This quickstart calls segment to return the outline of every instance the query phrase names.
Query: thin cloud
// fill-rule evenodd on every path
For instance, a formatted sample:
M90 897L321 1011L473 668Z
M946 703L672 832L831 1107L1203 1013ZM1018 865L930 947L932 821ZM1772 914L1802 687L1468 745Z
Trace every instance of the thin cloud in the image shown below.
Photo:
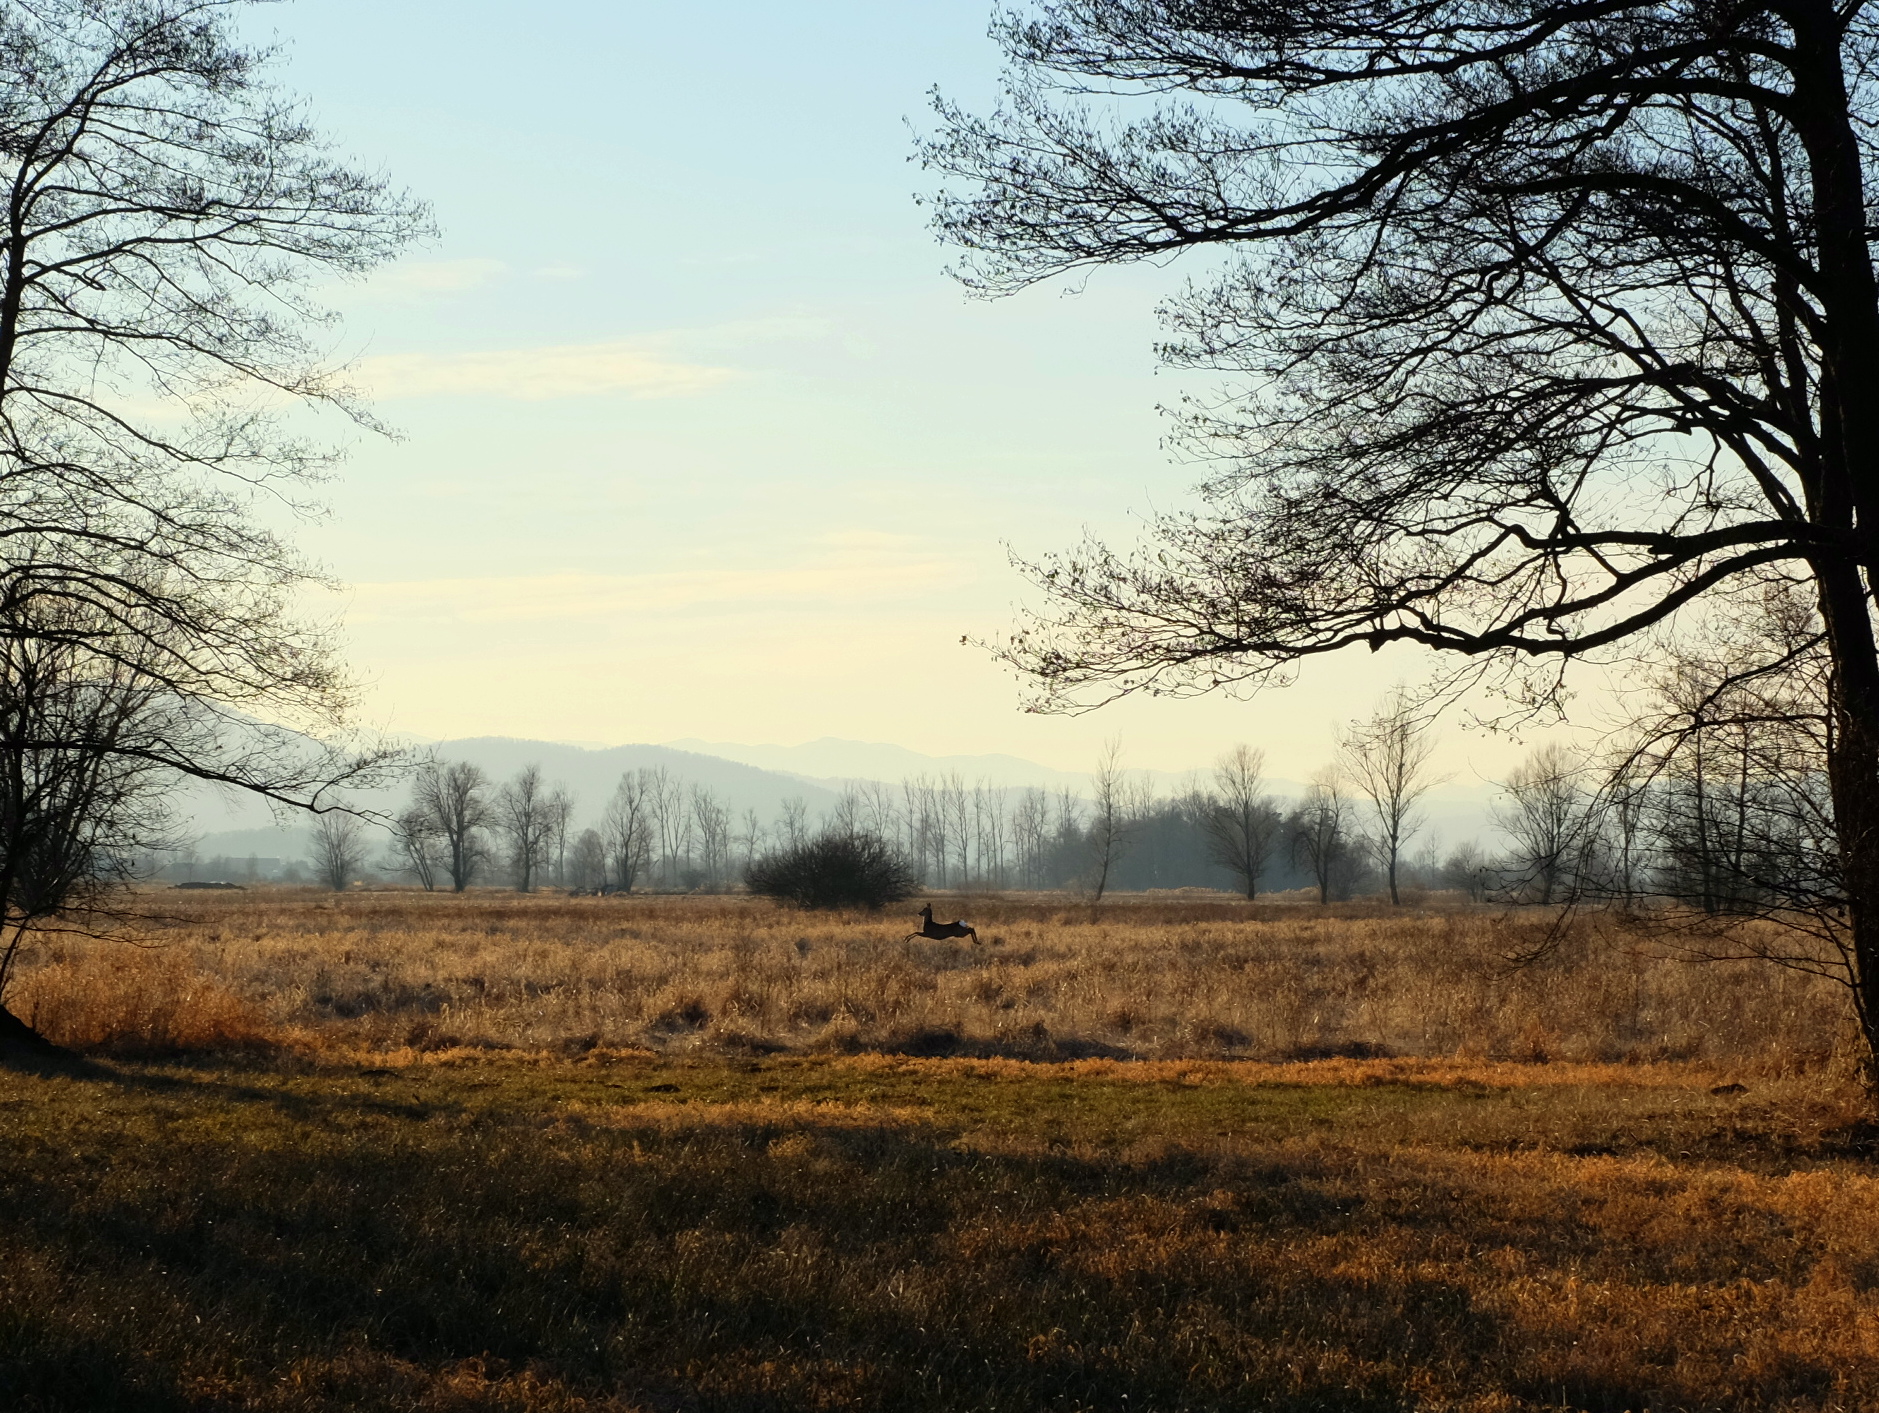
M617 621L621 615L678 614L691 610L768 611L784 606L853 608L857 604L926 596L942 585L959 582L965 567L936 557L906 559L848 552L814 563L784 568L680 571L637 575L562 574L369 583L356 585L347 619L357 626L377 622L537 623L602 619Z
M684 397L708 391L735 376L732 370L665 357L640 343L616 342L473 353L378 355L361 360L354 371L358 382L375 398L388 399L439 396L495 397L529 401L608 395L641 398Z

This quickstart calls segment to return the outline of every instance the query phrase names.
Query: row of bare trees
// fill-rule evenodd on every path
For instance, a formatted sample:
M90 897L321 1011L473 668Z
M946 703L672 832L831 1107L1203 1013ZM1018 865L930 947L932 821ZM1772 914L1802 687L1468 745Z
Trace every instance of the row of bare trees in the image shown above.
M595 826L574 828L578 801L566 787L547 783L538 765L525 766L507 782L495 783L481 767L465 762L432 761L417 770L408 806L395 817L386 869L431 890L445 886L459 893L478 881L503 881L526 893L541 885L622 892L648 888L691 891L723 889L737 883L752 860L771 839L800 843L809 828L807 805L800 799L785 800L778 818L767 826L753 809L737 815L707 787L679 778L665 768L643 768L623 774ZM320 820L313 837L316 874L336 889L348 886L367 864L367 830L349 816Z
M1263 790L1264 753L1242 745L1219 759L1209 782L1193 791L1193 806L1212 842L1215 861L1232 873L1249 899L1256 897L1278 842L1284 839L1289 863L1306 874L1321 903L1349 893L1367 870L1375 869L1393 904L1401 902L1404 865L1411 842L1421 829L1420 800L1440 779L1429 769L1435 746L1431 717L1402 691L1391 693L1369 719L1354 723L1339 735L1335 761L1313 775L1302 797L1285 813Z
M574 839L569 853L556 859L557 876L573 888L627 891L643 886L718 890L735 882L763 842L763 829L754 811L746 810L741 820L705 786L682 781L663 768L644 768L622 775L597 827L582 830ZM784 822L803 818L799 801L785 807Z
M1502 898L1538 903L1597 901L1629 906L1672 904L1712 918L1778 915L1829 941L1841 935L1846 902L1823 737L1833 727L1816 674L1804 667L1776 675L1684 658L1665 669L1651 693L1648 711L1604 750L1577 751L1556 742L1539 747L1508 777L1498 821L1508 844L1503 858L1484 861L1484 878Z
M1074 889L1098 898L1115 886L1140 886L1139 852L1158 855L1152 874L1159 882L1192 884L1221 869L1250 899L1276 879L1285 888L1308 882L1325 901L1347 895L1374 869L1395 896L1400 859L1417 826L1414 807L1430 783L1428 724L1395 696L1369 721L1354 725L1340 740L1338 757L1288 809L1266 791L1264 753L1242 745L1221 758L1208 780L1160 800L1141 776L1126 769L1118 741L1104 747L1086 791L1006 788L953 774L850 784L825 818L814 819L801 797L786 799L768 824L752 809L736 814L708 788L657 767L626 772L591 827L575 828L577 800L531 764L500 784L471 762L432 761L417 770L408 806L395 817L386 869L432 889L501 881L528 892L540 884L583 890L716 890L736 885L766 847L798 845L818 829L874 834L889 842L930 887ZM368 831L349 815L322 818L314 828L313 869L329 886L344 888L366 868Z
M1119 741L1104 746L1086 791L1002 788L985 781L969 783L958 775L912 777L895 786L859 782L844 793L831 822L836 828L862 828L894 843L930 886L1076 890L1098 899L1115 886L1195 884L1223 870L1248 897L1256 897L1275 875L1286 888L1308 880L1324 900L1346 896L1374 869L1397 897L1401 862L1418 828L1417 804L1432 784L1430 720L1397 693L1370 720L1354 725L1340 740L1337 762L1314 778L1303 799L1287 808L1266 790L1264 753L1242 744L1222 757L1208 779L1164 799L1125 765Z

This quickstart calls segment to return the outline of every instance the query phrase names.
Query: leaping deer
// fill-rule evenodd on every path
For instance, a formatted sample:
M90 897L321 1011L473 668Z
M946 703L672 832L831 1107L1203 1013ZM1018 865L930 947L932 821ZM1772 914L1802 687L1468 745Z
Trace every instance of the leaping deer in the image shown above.
M947 940L957 938L970 937L974 945L979 945L979 939L975 929L964 921L934 922L932 906L928 904L923 907L920 914L922 920L919 930L907 935L904 942L918 939L933 940Z

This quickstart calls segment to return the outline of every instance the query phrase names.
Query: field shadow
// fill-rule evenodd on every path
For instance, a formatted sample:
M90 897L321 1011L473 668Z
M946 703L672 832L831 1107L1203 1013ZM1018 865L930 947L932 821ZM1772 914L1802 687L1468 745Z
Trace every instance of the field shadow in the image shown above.
M183 1413L195 1406L176 1387L172 1371L106 1341L87 1337L72 1324L38 1318L0 1322L0 1406L23 1413L94 1413L98 1410L122 1410L126 1413Z
M660 1102L545 1104L530 1090L473 1113L465 1090L372 1086L389 1071L296 1092L245 1081L238 1069L141 1071L84 1062L101 1085L161 1100L161 1138L47 1155L0 1145L0 1306L35 1311L33 1322L0 1326L0 1405L55 1413L94 1408L273 1408L265 1393L295 1379L297 1409L651 1408L704 1410L1138 1408L1396 1413L1431 1406L1432 1388L1524 1407L1556 1407L1561 1388L1533 1374L1529 1332L1475 1301L1482 1282L1447 1260L1367 1259L1367 1252L1445 1251L1466 1224L1542 1267L1588 1274L1621 1257L1639 1282L1788 1277L1756 1266L1753 1251L1718 1247L1710 1267L1672 1270L1645 1248L1613 1257L1604 1234L1549 1207L1467 1209L1435 1167L1424 1184L1410 1161L1360 1174L1310 1148L1209 1149L1170 1141L1099 1155L1022 1132L970 1143L940 1123L789 1104L756 1119L745 1102L688 1108L677 1084L643 1085ZM1568 1406L1603 1413L1679 1402L1617 1368L1567 1385ZM1830 1376L1796 1363L1760 1405L1769 1406ZM76 1357L89 1381L63 1393L51 1371ZM254 1105L297 1121L274 1126Z
M1252 1282L1204 1269L1097 1271L1036 1233L1036 1223L1085 1199L1178 1198L1232 1177L1201 1163L1096 1163L1060 1153L1015 1157L970 1153L920 1129L801 1123L589 1133L577 1149L511 1129L426 1147L414 1139L285 1147L207 1146L141 1186L83 1169L4 1177L18 1220L0 1243L14 1267L83 1270L84 1283L45 1296L40 1327L0 1354L0 1387L43 1413L103 1407L246 1406L241 1396L195 1406L178 1396L213 1348L216 1360L273 1384L297 1368L384 1361L386 1398L354 1391L295 1407L412 1407L425 1396L421 1374L493 1359L574 1396L688 1409L1141 1407L1405 1413L1427 1401L1404 1390L1416 1376L1467 1351L1503 1348L1509 1334L1458 1285L1424 1279L1397 1288L1300 1268ZM1295 1174L1265 1174L1246 1231L1341 1230L1353 1214ZM92 1383L60 1392L46 1376L47 1353L88 1341ZM966 1260L959 1241L1013 1205L1032 1217ZM238 1086L204 1087L204 1096L237 1097Z
M0 1047L0 1072L35 1078L53 1078L58 1077L93 1080L107 1079L111 1077L107 1069L88 1057L55 1047L40 1048L9 1045Z
M953 1026L922 1026L856 1042L853 1051L913 1058L1011 1059L1045 1063L1085 1059L1140 1059L1135 1050L1085 1037L1055 1034L1040 1022L990 1036L972 1036Z

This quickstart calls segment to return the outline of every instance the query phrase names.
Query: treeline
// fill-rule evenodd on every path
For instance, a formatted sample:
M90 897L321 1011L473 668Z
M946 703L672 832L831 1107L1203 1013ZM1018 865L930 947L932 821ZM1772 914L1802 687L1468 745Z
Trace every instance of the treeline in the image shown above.
M1482 903L1553 904L1582 899L1683 903L1711 913L1737 913L1836 897L1827 783L1806 737L1812 717L1787 698L1760 710L1706 693L1691 730L1640 732L1604 755L1576 754L1555 742L1534 750L1502 783L1496 847L1466 840L1442 853L1425 833L1418 803L1432 785L1430 723L1397 695L1339 737L1336 754L1296 799L1265 790L1262 753L1244 745L1222 756L1209 775L1163 796L1123 769L1113 745L1098 762L1088 792L1004 787L955 774L853 784L820 816L798 796L767 819L663 768L627 772L590 824L577 823L578 799L532 766L499 783L471 763L434 762L420 769L378 868L429 889L491 885L601 892L738 889L756 860L821 834L872 835L893 848L924 887L971 890L1067 890L1098 898L1107 891L1207 887L1252 896L1300 890L1322 902L1443 889ZM338 889L367 868L367 832L349 816L331 813L315 829L313 871ZM1666 696L1664 711L1689 722L1691 706Z
M526 892L542 885L584 891L629 891L650 888L671 891L719 891L735 885L772 832L801 838L808 828L808 807L801 799L786 801L781 819L766 825L753 809L737 814L708 787L679 778L663 767L624 774L596 824L576 828L577 798L563 786L546 783L538 766L526 766L507 782L494 782L479 766L438 761L419 769L408 806L397 816L383 868L427 888L460 891L476 883L508 884Z
M530 765L505 782L466 762L433 762L420 769L383 854L373 861L366 829L344 814L325 816L315 828L313 869L336 888L370 867L429 889L462 890L473 885L564 888L583 892L722 891L739 887L756 859L823 833L868 833L893 846L926 888L1105 891L1200 886L1247 894L1308 887L1329 901L1377 886L1390 864L1359 820L1355 798L1329 774L1294 804L1263 791L1261 753L1242 747L1222 760L1210 781L1161 798L1123 771L1113 748L1098 765L1089 794L971 782L956 774L851 784L829 811L815 816L801 797L785 799L774 817L734 810L710 789L660 768L627 772L591 824L577 822L581 801ZM1401 862L1411 886L1443 886L1442 868L1432 856Z

